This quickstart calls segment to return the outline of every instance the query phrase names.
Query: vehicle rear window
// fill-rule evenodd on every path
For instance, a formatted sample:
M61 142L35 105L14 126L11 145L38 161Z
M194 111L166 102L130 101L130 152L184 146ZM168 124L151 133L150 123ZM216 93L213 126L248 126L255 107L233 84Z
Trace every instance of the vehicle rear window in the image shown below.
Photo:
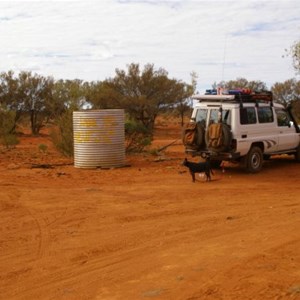
M240 122L242 125L249 124L255 124L257 122L255 108L253 107L245 107L240 109Z
M259 123L272 123L274 120L273 116L273 112L271 108L272 107L259 107L257 108L258 116Z
M197 124L199 121L201 125L202 124L205 128L206 126L206 122L208 110L206 109L198 109L196 115L196 120Z
M225 123L230 126L231 124L231 111L227 109L223 109L222 112L222 122ZM211 109L210 113L209 124L216 123L218 123L219 111L219 109Z

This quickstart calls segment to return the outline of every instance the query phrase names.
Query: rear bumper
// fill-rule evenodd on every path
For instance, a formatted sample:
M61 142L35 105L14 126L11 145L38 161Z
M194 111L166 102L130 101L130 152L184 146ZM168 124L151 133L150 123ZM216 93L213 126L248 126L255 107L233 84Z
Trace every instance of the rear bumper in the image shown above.
M241 156L240 157L240 152L217 152L206 150L200 150L202 151L190 149L186 149L185 152L185 153L190 155L193 156L199 156L204 157L208 156L213 160L218 160L233 161L238 160Z

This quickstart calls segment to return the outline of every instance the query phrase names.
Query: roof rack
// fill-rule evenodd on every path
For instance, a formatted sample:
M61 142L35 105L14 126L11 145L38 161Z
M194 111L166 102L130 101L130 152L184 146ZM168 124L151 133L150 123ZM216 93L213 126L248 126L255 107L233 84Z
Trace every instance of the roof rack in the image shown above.
M212 101L218 101L216 102L225 101L231 101L236 102L235 99L236 97L233 95L215 95L217 94L211 95L203 95L197 94L192 96L192 99L199 100L199 102Z
M197 94L192 96L192 99L198 100L200 102L221 102L239 103L242 108L244 103L253 103L253 101L258 107L259 103L270 103L270 106L273 106L273 99L272 92L267 91L259 92L253 92L248 89L236 89L232 90L223 91L220 95L215 93L216 90L207 90L205 94L201 95Z

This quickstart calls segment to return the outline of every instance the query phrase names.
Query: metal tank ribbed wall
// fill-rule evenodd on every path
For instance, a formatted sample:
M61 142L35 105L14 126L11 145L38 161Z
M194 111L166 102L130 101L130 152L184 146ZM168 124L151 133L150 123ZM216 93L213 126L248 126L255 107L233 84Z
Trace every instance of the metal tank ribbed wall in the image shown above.
M125 118L123 109L106 109L104 110L99 110L81 111L73 112L74 153L74 164L76 168L120 167L125 165Z

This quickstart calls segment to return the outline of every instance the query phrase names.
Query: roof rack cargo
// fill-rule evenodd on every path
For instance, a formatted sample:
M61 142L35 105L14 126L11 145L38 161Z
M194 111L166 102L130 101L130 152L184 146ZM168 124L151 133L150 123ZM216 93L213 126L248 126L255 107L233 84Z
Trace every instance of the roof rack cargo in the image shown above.
M255 102L257 107L261 103L269 102L271 107L273 104L273 99L272 92L269 91L253 92L249 89L241 89L225 90L219 91L219 95L214 88L211 90L206 90L206 93L203 95L197 94L192 96L192 99L198 100L200 102L225 102L240 103L240 106L243 107L243 103L251 103Z

